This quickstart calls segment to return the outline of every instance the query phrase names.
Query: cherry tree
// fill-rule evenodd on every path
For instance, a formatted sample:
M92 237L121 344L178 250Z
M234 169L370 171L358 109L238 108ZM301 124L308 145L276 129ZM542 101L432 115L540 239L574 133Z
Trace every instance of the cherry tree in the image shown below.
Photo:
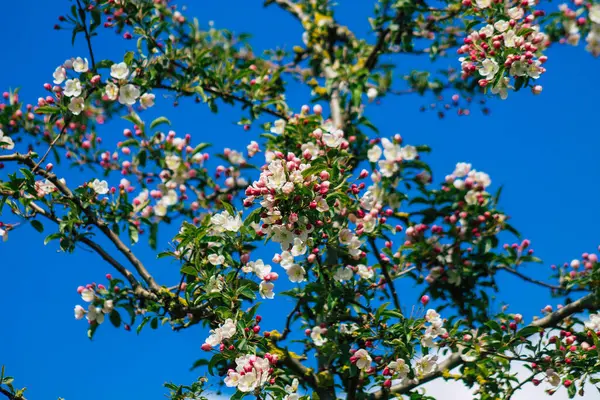
M533 279L522 270L527 264L540 262L500 206L499 186L467 160L458 160L454 170L436 172L444 178L433 180L428 146L381 132L369 120L369 104L389 96L411 93L452 98L439 109L467 116L470 103L490 97L510 98L513 91L528 90L542 96L547 47L562 45L580 46L597 57L600 53L600 2L576 0L560 5L538 0L374 0L370 37L362 38L337 21L333 4L326 0L266 0L265 5L286 10L305 32L291 52L276 49L256 54L246 36L202 25L169 0L75 0L56 27L85 42L89 52L48 68L48 79L36 104L23 103L17 91L5 93L0 106L0 233L5 251L10 251L11 229L26 222L41 233L39 242L67 253L91 249L113 272L77 289L73 312L90 338L110 324L143 334L145 329L210 329L203 342L197 343L199 380L182 385L166 384L171 399L203 399L207 381L234 398L279 399L433 399L420 388L432 380L460 381L479 399L509 399L527 385L536 386L540 397L564 387L572 398L600 381L600 304L598 255L589 252L556 269L546 282ZM240 126L262 132L240 147L213 150L209 144L178 134L166 116L147 121L144 110L173 100L203 103L216 113L226 104L233 106ZM528 322L516 311L494 307L490 296L499 289L497 274L501 271L520 277L523 285L540 285L563 305L541 305L541 316ZM135 243L174 263L180 279L161 283L132 250ZM117 60L101 59L94 51L95 40L128 40L132 49ZM398 81L394 57L406 54L433 61L429 70L414 70ZM103 144L103 124L122 117L130 124L116 146ZM285 98L290 81L310 88L310 96L299 110L292 110ZM260 316L261 307L279 296L294 300L288 315ZM11 400L25 400L25 392L1 369L0 392ZM395 289L402 280L410 280L423 291L418 304ZM80 180L65 180L58 174L59 163L83 170ZM167 225L178 227L175 237L159 235ZM264 331L260 323L267 318L280 329ZM440 70L435 62L443 57L454 67ZM515 373L516 365L525 365L527 375Z

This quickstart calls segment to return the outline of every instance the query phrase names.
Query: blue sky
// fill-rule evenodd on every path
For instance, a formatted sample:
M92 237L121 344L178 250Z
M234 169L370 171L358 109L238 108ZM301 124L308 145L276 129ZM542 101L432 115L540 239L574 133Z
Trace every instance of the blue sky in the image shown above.
M508 101L490 100L491 115L486 117L475 109L468 118L448 114L442 121L432 112L419 112L419 106L430 102L432 98L404 97L387 97L379 105L369 104L367 114L385 135L401 134L407 143L431 145L433 152L427 159L439 179L452 171L456 161L466 161L491 175L494 188L504 184L501 206L512 217L512 222L532 243L537 255L547 262L543 265L530 266L526 272L537 278L548 277L550 264L568 261L586 251L593 252L598 244L596 230L600 222L597 199L600 194L600 167L596 155L600 139L591 116L597 115L598 62L581 48L556 46L548 51L547 73L542 77L543 95L534 97L527 91L511 95ZM73 255L58 254L56 245L43 246L43 236L26 227L13 231L9 242L0 244L0 302L3 312L0 318L0 361L16 379L16 386L27 386L30 399L51 399L56 398L98 400L109 398L163 399L162 383L170 380L181 383L192 382L198 374L188 371L193 362L202 355L199 347L206 335L200 328L173 334L169 329L145 330L140 336L104 325L93 342L86 338L86 323L73 319L72 308L81 301L75 290L78 285L93 281L101 282L110 269L94 254L80 251ZM0 16L0 35L3 39L3 55L0 64L0 91L20 86L22 99L33 103L43 92L42 83L50 81L55 67L71 56L88 56L82 41L71 47L69 32L52 30L59 14L67 12L70 1L37 1L35 5L24 2L4 2ZM197 17L202 24L214 19L216 26L253 34L252 44L258 49L280 46L289 49L300 41L301 32L294 19L275 8L263 9L260 1L233 0L226 2L192 1L186 15ZM240 150L260 132L256 127L247 133L233 123L239 113L225 105L217 117L203 106L185 102L173 110L170 100L157 96L157 105L147 118L166 113L178 133L192 133L196 142L213 141L215 150L238 143ZM544 290L504 276L500 279L502 289L499 298L529 319L552 300ZM359 32L368 32L369 1L340 5L338 15L342 22ZM109 32L103 32L94 42L96 58L120 60L129 45ZM138 245L137 253L156 275L171 284L176 280L178 266L155 262L155 254ZM399 59L399 76L425 64L412 57ZM295 107L309 101L304 92L293 86L288 96ZM116 122L101 133L108 141L112 134L118 140L123 127ZM405 305L417 301L417 291L407 287L403 294ZM86 178L73 171L65 171L66 180L78 183ZM269 311L283 314L287 308L285 302L269 305ZM442 61L442 65L458 66L458 60L454 56ZM169 236L164 234L160 236L165 246ZM6 213L2 220L11 221ZM266 328L276 328L272 322Z

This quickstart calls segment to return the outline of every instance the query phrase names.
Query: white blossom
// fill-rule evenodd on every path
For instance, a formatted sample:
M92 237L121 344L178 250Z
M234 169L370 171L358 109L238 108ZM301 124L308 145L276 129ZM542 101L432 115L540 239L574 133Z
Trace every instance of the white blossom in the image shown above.
M368 350L363 349L359 349L354 353L354 357L356 357L356 367L362 370L366 369L370 367L372 362L372 358L367 351Z
M316 326L312 328L310 335L311 339L312 339L316 346L320 347L321 346L325 343L327 342L327 338L323 337L323 334L327 333L326 332L326 330L325 330L319 326Z
M279 119L274 122L274 123L269 132L279 135L283 134L285 132L286 122L284 119Z
M73 97L70 102L68 106L69 110L75 115L79 115L85 108L85 101L83 98L79 97Z
M140 91L138 87L132 84L127 84L122 86L119 91L119 95L118 99L119 103L127 105L133 105L140 96Z
M4 133L0 128L0 148L10 150L14 149L14 143L12 139L8 136L4 134Z
M259 288L259 292L260 296L264 299L273 299L275 294L273 293L274 283L264 281L260 283Z
M78 79L74 78L76 79L70 79L65 82L65 86L63 92L64 95L68 97L76 97L81 95L82 91L82 87L81 83Z
M119 80L123 80L128 78L129 74L129 69L126 63L124 62L120 62L122 63L114 64L112 65L110 75L114 78Z
M89 70L89 66L87 58L85 58L77 57L73 62L72 66L74 71L80 73L84 73L88 71Z
M98 194L103 195L108 193L109 191L108 184L106 180L100 181L99 179L95 179L91 184L91 188Z
M140 100L140 104L143 109L146 109L151 107L154 106L155 102L155 95L151 93L146 93L141 96Z
M57 85L59 85L65 81L66 77L66 71L64 67L60 66L58 67L57 67L53 74L54 81L53 82Z

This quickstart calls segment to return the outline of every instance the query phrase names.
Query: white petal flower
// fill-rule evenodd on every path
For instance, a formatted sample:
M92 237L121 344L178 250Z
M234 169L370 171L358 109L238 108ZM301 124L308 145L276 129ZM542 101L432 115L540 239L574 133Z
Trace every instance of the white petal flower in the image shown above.
M482 63L482 67L478 68L479 74L483 76L488 80L492 80L496 74L499 70L499 68L498 64L494 59L486 58Z
M491 0L476 0L476 4L478 8L482 9L490 7L491 3Z
M70 102L70 103L68 107L71 112L75 115L79 115L85 108L85 101L83 98L79 97L73 97Z
M74 313L75 319L79 320L83 318L84 317L86 312L84 308L82 306L78 305L76 305L74 309Z
M140 96L140 91L138 87L132 84L126 84L120 88L119 93L118 101L122 104L129 105L133 105Z
M68 97L76 97L81 95L82 91L82 87L81 82L77 79L70 79L65 82L65 86L63 92L64 95Z
M378 90L374 87L370 87L367 91L367 96L369 101L373 101L378 95Z
M4 134L4 133L0 128L0 148L10 150L14 149L14 143L12 139L8 136Z
M273 293L274 283L264 281L260 283L259 288L259 292L260 296L264 299L273 299L275 294Z
M310 336L316 346L321 346L325 343L327 342L327 338L326 338L322 336L326 331L319 326L316 326L312 328L312 330Z
M370 367L372 362L372 359L367 350L363 349L359 349L354 353L354 357L356 357L356 367L362 370L366 369Z
M298 264L293 264L291 267L287 268L286 272L290 281L295 283L299 283L304 281L306 280L305 276L306 272L303 267Z
M118 86L111 82L108 82L105 88L105 94L109 101L115 101L118 97L119 93L119 89Z
M93 190L98 194L102 195L107 194L109 190L107 181L103 180L103 181L98 180L100 179L95 179L91 184L92 190Z
M84 73L88 71L89 70L89 66L87 58L85 58L77 57L73 62L72 66L74 71L80 73Z
M380 146L376 145L375 145L368 150L367 154L369 162L374 163L376 163L380 159L382 154L382 150Z
M58 66L53 74L54 82L53 80L54 84L59 85L65 81L66 77L66 71L64 67L60 66L59 67Z
M285 130L286 125L286 121L283 119L279 119L275 121L273 126L271 127L270 132L279 135L283 134Z
M155 102L155 95L150 93L146 93L141 96L140 100L140 104L143 109L146 109L151 107L154 106Z
M595 4L589 8L588 12L589 18L592 22L596 24L600 24L600 4Z
M121 63L115 64L112 65L110 74L111 76L112 77L116 79L121 80L127 79L129 75L129 69L126 63L122 62Z
M93 301L95 297L95 293L93 289L90 289L86 288L81 292L81 296L84 301L87 302L91 302Z

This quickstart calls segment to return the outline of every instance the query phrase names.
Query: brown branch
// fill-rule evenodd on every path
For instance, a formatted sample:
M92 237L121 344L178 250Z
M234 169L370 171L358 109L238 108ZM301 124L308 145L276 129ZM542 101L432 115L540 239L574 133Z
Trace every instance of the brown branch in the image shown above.
M123 242L117 234L112 231L108 225L97 216L95 212L84 206L80 199L72 193L72 192L64 183L59 180L55 174L47 171L39 169L34 173L47 179L68 199L74 202L88 218L91 224L99 228L102 233L106 236L134 267L138 273L147 284L151 290L158 292L160 288L143 264L127 246ZM0 156L0 161L17 161L26 165L31 168L35 167L35 162L31 159L35 156L35 152L24 155L15 153L4 157Z
M396 394L405 394L418 387L443 375L444 371L449 371L463 364L460 353L452 353L449 357L439 364L437 370L426 375L416 383L401 384L393 386L388 390L380 390L370 395L370 400L383 400L389 393ZM593 309L600 306L600 302L598 298L595 294L589 294L542 318L533 321L529 326L544 328L554 326L559 322L572 315L585 309Z
M515 269L508 266L499 266L498 269L504 270L528 282L547 288L557 291L584 292L583 291L589 292L589 290L582 288L577 288L569 289L565 287L553 285L527 276L523 274Z
M374 238L370 236L368 240L372 248L373 252L379 263L386 282L390 290L392 298L397 309L401 312L401 304L393 281L391 277L387 268L387 265L382 259L378 249Z
M81 19L83 29L89 52L92 65L92 69L95 69L95 62L91 41L91 36L87 26L85 14L85 11L81 5L80 0L76 0L77 6L79 11L79 15Z
M0 394L2 394L8 398L10 400L26 400L26 398L21 396L16 396L1 387L0 388Z

